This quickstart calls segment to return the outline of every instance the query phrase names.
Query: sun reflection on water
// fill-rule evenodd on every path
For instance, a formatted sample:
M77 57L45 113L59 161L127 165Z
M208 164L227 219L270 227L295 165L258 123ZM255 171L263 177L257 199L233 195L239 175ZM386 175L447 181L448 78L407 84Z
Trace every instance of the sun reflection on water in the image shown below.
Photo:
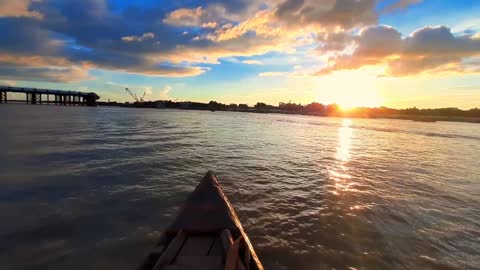
M343 119L342 124L342 126L339 131L339 144L337 148L336 159L337 159L344 162L349 161L350 157L350 148L352 139L353 131L351 127L352 123L353 122L349 119Z
M350 181L351 177L348 171L346 164L350 159L351 157L350 151L352 138L353 138L353 131L351 127L352 123L351 119L343 119L342 124L339 130L338 146L336 150L335 157L337 161L337 165L329 170L330 177L335 181L335 190L331 192L336 195L340 195L341 192L345 192L352 191L352 187L353 183Z

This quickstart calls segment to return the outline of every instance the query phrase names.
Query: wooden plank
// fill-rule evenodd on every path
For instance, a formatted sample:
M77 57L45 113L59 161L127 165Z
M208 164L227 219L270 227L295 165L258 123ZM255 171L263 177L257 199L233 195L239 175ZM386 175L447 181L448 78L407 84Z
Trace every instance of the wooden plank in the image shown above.
M155 264L152 270L159 270L163 268L166 265L170 264L170 263L175 257L178 253L186 239L186 235L181 229L170 243L169 245Z
M182 248L178 256L204 256L208 255L208 252L213 244L215 238L211 236L188 236L185 243Z
M241 244L244 241L242 236L239 237L239 238L235 240L228 250L226 254L226 258L225 269L228 270L244 270L246 269L242 260L239 253ZM226 238L227 246L231 239L231 235L229 235L229 230L227 235L227 232L224 237L225 238Z
M228 229L224 229L221 234L221 238L222 246L225 252L225 254L228 254L228 251L233 244L233 239L231 234L229 230Z
M250 266L251 256L250 249L245 244L245 248L244 261L243 261L245 265L246 270L250 270Z
M175 265L179 266L179 270L180 269L209 270L219 270L223 269L222 256L177 256L175 263Z
M222 244L220 238L216 238L218 239L215 239L214 243L211 248L208 254L210 256L224 256L225 252L224 254Z
M157 246L150 251L151 255L156 256L160 256L163 252L165 249L166 248L162 245L158 246Z
M237 266L238 260L239 262L239 257L240 239L237 239L229 249L227 253L226 259L225 270L234 270L238 269Z

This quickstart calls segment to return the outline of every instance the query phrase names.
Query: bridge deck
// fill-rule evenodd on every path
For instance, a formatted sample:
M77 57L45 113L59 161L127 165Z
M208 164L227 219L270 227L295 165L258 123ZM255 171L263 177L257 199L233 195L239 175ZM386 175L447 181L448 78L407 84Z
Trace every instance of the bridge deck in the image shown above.
M79 105L96 106L96 101L100 98L97 94L93 92L88 92L90 93L76 91L56 90L47 89L31 88L22 87L0 86L0 103L18 102L20 100L11 100L7 97L7 93L22 93L26 94L25 103L30 104L45 104L68 105ZM50 101L50 95L54 96L54 100ZM42 95L46 97L46 101L42 99Z
M74 91L60 90L43 89L35 88L15 87L7 86L0 86L0 91L16 93L34 93L38 94L65 95L88 96L95 96L96 94L92 92L87 93L85 92Z

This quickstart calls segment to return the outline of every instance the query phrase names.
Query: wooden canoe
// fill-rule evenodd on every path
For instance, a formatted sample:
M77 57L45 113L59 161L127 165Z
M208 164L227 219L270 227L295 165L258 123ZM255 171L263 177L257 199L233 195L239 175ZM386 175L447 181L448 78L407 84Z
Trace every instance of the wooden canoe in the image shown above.
M210 170L191 194L175 220L166 230L159 241L146 258L138 270L188 270L192 269L199 270L207 269L212 270L263 270L263 266L259 260L248 237L245 232L233 208L224 193L214 173Z

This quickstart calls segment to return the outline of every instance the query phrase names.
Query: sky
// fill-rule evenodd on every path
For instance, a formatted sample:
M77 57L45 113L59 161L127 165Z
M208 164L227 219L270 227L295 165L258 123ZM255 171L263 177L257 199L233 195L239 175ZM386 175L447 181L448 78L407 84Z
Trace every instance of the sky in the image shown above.
M129 1L96 0L0 0L0 85L7 85L95 92L105 101L133 101L125 91L125 87L148 100L165 99L187 101L255 104L261 102L275 105L281 102L338 104L346 108L357 106L405 108L410 107L426 108L455 107L466 109L480 107L480 2L476 0L191 0L166 1L160 0Z

